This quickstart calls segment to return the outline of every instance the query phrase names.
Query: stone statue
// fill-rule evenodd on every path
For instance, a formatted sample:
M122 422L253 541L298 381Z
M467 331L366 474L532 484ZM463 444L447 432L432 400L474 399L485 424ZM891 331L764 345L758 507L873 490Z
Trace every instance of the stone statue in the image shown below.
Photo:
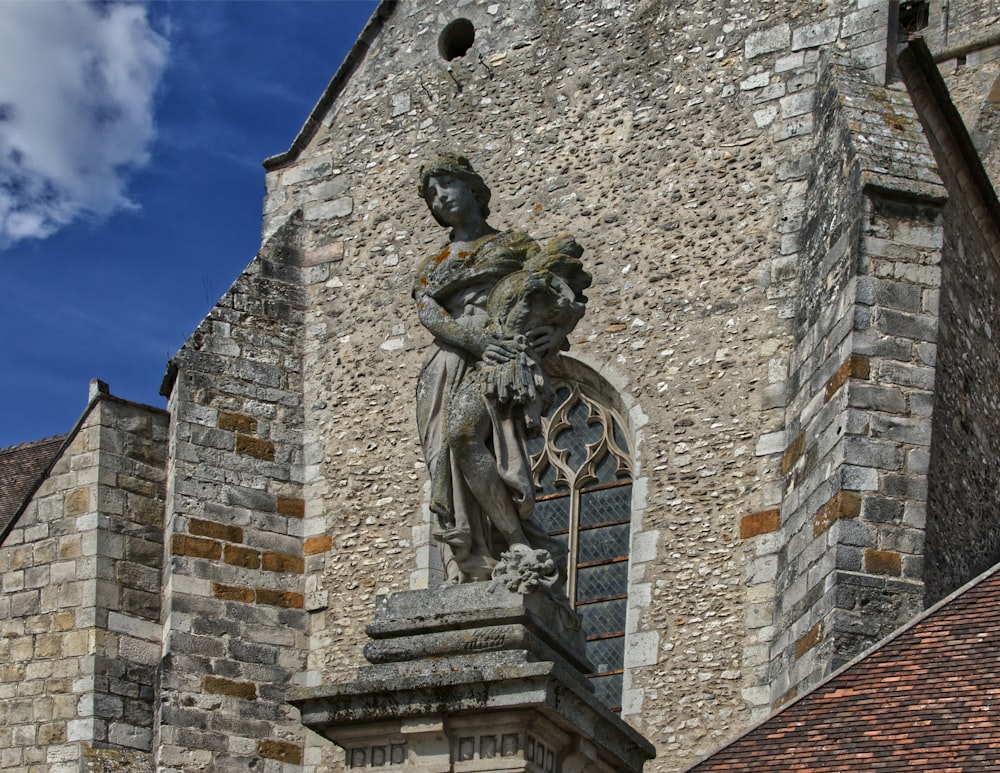
M539 586L558 588L566 572L560 544L536 527L531 518L535 493L526 441L535 433L554 394L544 367L546 358L569 346L567 336L583 315L591 278L579 261L583 249L569 237L559 237L543 247L521 231L499 232L488 224L490 190L463 155L443 153L420 170L419 191L438 223L451 229L449 244L419 264L413 292L421 322L435 337L417 384L417 417L423 451L431 479L430 509L436 521L435 531L449 583L483 581L495 576L513 590L527 593Z

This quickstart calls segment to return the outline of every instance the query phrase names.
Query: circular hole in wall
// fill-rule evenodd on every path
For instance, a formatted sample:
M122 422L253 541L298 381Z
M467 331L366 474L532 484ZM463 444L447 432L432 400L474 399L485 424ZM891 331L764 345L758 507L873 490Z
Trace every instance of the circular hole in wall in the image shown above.
M448 24L440 34L438 42L439 53L448 62L465 55L475 40L475 28L470 20L463 18L459 18Z

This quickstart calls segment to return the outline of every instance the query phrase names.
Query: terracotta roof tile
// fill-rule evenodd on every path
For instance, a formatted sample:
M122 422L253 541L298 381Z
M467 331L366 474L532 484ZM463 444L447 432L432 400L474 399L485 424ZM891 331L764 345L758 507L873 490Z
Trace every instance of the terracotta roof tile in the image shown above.
M5 535L13 519L57 455L67 436L63 435L0 449L0 537Z
M983 771L1000 769L1000 597L1000 566L995 568L933 608L903 630L737 740L690 768L689 773L716 771L798 771L802 773L842 773L846 771Z

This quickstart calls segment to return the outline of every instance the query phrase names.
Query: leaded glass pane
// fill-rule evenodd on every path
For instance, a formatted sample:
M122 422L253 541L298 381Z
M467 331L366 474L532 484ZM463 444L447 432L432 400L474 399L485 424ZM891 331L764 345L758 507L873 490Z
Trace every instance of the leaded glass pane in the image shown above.
M616 563L585 568L581 568L578 573L576 598L578 602L583 601L612 597L626 594L627 588L628 562L624 561Z
M616 443L623 452L628 453L629 451L629 446L624 432L618 421L613 421L613 435Z
M535 502L532 518L540 530L550 534L562 531L569 530L570 506L571 499L568 495Z
M621 669L624 661L624 636L594 640L586 642L586 653L597 674Z
M559 448L569 450L568 465L574 470L578 470L588 458L587 444L596 444L602 437L604 433L604 427L598 422L588 426L587 420L590 412L589 408L583 400L579 400L570 410L568 418L571 426L559 433L555 440L555 445Z
M613 483L617 481L618 459L613 453L606 453L596 469L596 475L598 483Z
M567 386L563 385L555 389L555 396L551 405L550 414L554 412L556 408L564 403L571 395L571 389Z
M579 547L577 563L581 564L627 557L629 548L629 523L621 525L582 530L579 535Z
M625 521L630 520L631 510L631 484L603 489L584 491L581 496L580 509L580 526L586 526L597 525L603 523Z
M606 675L608 676L594 677L590 680L595 689L595 696L606 705L613 710L620 710L623 679L621 674Z
M542 492L546 494L555 492L557 488L556 484L557 470L555 466L550 463L545 468L540 477L540 488Z
M612 633L624 632L626 619L627 603L625 599L615 599L617 600L578 605L576 610L581 620L581 624L587 636L597 636Z

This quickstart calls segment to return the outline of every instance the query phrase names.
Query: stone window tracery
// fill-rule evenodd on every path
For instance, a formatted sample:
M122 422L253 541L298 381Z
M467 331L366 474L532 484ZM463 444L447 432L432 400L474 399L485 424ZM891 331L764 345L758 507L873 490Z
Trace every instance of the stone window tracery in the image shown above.
M568 551L567 591L571 604L580 615L587 642L587 654L596 669L590 676L598 696L615 711L621 709L625 642L633 467L622 418L599 397L574 382L556 380L557 397L543 422L542 435L530 445L537 494L534 517L545 531L562 541Z

